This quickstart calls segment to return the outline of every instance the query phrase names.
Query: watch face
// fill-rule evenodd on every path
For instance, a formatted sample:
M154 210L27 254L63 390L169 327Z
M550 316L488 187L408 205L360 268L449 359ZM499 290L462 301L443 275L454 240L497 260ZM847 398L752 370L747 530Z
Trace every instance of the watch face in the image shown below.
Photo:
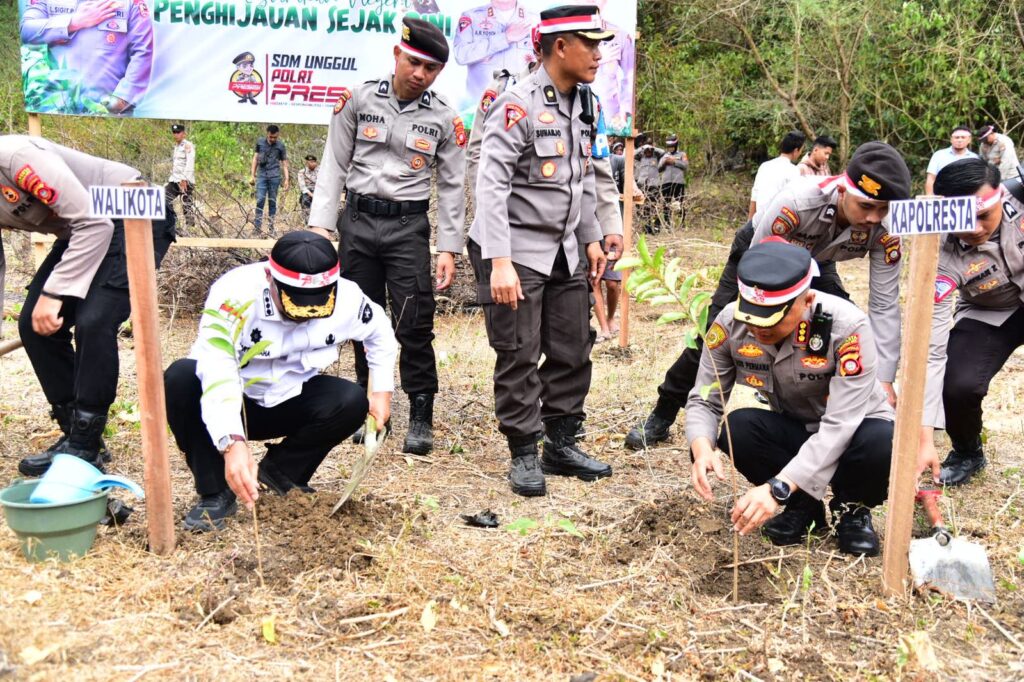
M772 496L779 502L787 501L791 493L790 487L784 482L777 479L773 479L770 488Z

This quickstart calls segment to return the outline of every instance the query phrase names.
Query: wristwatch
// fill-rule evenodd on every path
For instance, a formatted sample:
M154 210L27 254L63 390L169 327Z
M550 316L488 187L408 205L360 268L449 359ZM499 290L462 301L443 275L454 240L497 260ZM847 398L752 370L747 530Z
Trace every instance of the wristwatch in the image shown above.
M792 493L790 485L783 481L777 478L770 478L768 483L772 497L780 504L786 504Z
M234 442L245 442L246 440L244 436L235 434L231 434L221 438L218 442L217 446L219 451L223 456Z

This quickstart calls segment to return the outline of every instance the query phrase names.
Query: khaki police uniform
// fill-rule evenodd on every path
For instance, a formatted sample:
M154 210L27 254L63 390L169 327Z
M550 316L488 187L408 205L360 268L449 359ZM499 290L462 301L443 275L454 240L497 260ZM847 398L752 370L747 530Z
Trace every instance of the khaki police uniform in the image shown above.
M104 415L116 396L118 373L117 330L130 313L122 221L91 217L89 186L116 185L141 178L139 171L126 165L88 155L40 138L13 135L0 138L0 227L56 235L53 247L30 282L19 321L19 334L48 401L54 406L75 404ZM32 312L43 291L49 296L62 299L63 328L48 337L37 334L32 328ZM167 221L153 221L154 238L158 266L174 237L174 213L168 212ZM0 250L0 284L3 280L4 259Z
M949 234L942 246L936 280L923 424L947 430L956 450L972 451L982 431L982 403L992 379L1013 352L1024 342L1024 205L1005 192L1002 205L1003 217L1000 227L987 242L978 246L966 245L954 234ZM959 292L959 301L954 305L954 292Z
M184 221L186 226L193 226L195 222L194 191L195 183L195 159L196 153L194 143L184 138L181 142L175 144L172 156L172 169L165 188L167 204L171 204L177 197L181 196ZM182 192L180 184L182 180L187 181L186 189Z
M717 387L703 399L700 388L719 381L727 401L735 385L751 387L767 398L771 411L754 408L737 409L729 413L733 447L732 456L738 470L757 486L778 475L787 477L808 494L820 501L830 483L838 502L857 502L872 507L886 498L894 414L878 381L879 362L874 337L866 316L849 301L821 292L814 292L823 312L832 315L832 327L823 358L814 354L808 344L813 310L809 306L800 325L780 346L760 344L744 323L735 320L736 302L726 306L709 329L696 384L686 404L686 434L690 443L703 436L728 453L725 433L718 434L724 407Z
M496 411L502 433L511 438L530 437L540 432L542 420L583 417L583 407L590 383L589 290L577 244L598 242L602 235L595 216L594 185L584 180L593 174L592 150L593 128L579 120L582 109L579 96L568 97L559 93L544 67L497 98L485 123L483 149L477 186L478 208L471 230L469 247L490 344L497 354L495 373ZM490 287L493 258L512 258L525 298L516 309L492 303ZM542 352L546 361L537 367Z
M403 391L409 394L436 394L438 386L433 344L434 297L429 243L431 228L427 215L434 172L437 177L437 250L459 254L464 248L464 183L466 132L454 109L437 93L428 89L419 99L401 107L389 76L365 82L351 91L346 90L335 106L313 199L309 225L339 232L342 276L353 281L379 306L389 299L396 337L401 345L400 370ZM359 383L367 384L367 366L360 344L356 344L356 367ZM343 186L348 192L346 206L339 220L337 207Z

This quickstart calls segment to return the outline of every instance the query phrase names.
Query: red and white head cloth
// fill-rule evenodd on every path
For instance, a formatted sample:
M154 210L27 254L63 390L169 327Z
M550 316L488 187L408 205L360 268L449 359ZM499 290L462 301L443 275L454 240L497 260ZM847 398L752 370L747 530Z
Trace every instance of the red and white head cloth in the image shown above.
M297 272L283 267L271 257L269 261L269 265L272 277L279 283L299 289L315 290L326 287L337 282L340 275L340 263L336 263L330 270L323 272L310 274Z
M738 286L741 297L752 304L759 306L779 306L789 302L810 288L811 281L820 274L818 263L812 259L807 274L800 280L794 284L784 289L776 291L769 291L756 286L748 285L741 280L737 279Z
M859 198L875 201L880 201L877 197L870 196L854 183L852 179L845 173L829 177L819 183L819 187L826 193L833 191L836 187L840 186L844 187L846 191Z
M983 196L980 195L976 197L977 203L977 213L980 213L993 207L999 204L1003 197L1003 189L1002 185L1000 185Z
M580 12L556 17L542 18L538 28L538 34L542 35L566 32L602 32L606 30L606 25L599 12L589 7L579 7Z

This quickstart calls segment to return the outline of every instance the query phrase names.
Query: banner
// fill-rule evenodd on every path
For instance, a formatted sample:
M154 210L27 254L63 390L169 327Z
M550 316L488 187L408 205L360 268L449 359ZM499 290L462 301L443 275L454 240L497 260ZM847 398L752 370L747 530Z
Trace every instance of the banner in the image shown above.
M20 28L23 84L27 111L35 113L110 116L187 120L326 124L342 88L391 74L403 15L418 16L439 26L451 43L451 58L433 87L469 121L481 96L497 69L520 74L532 59L531 30L538 22L540 10L559 3L545 0L159 0L21 0ZM608 134L626 134L631 126L635 54L636 0L596 1L617 37L602 44L602 63L593 87L601 99Z

